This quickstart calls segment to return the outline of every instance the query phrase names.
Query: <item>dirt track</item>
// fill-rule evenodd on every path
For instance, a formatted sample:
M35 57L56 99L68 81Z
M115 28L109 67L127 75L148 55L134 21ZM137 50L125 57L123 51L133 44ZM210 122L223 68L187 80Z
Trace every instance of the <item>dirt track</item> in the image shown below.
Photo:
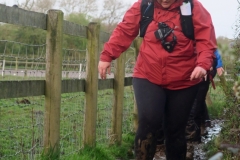
M198 144L193 144L194 148L194 160L206 160L206 154L204 150L203 151L203 146L210 141L213 137L218 135L221 129L221 124L222 126L223 122L222 120L212 120L211 122L211 126L207 128L208 134L206 136L202 136L202 143ZM153 160L166 160L164 151L163 150L163 144L162 146L158 146L157 149L158 152L156 152L155 157Z

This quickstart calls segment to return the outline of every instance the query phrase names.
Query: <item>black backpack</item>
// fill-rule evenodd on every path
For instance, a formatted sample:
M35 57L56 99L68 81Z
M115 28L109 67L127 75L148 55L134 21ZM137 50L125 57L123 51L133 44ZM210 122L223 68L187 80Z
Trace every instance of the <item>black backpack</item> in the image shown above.
M140 30L140 37L144 37L146 31L148 26L151 22L153 20L154 10L154 0L142 0L141 7L141 13ZM194 40L194 29L192 19L192 15L186 16L181 14L181 23L182 29L185 36L193 40ZM190 2L192 10L193 6L192 0L185 0L182 2ZM181 11L179 12L181 13ZM179 9L180 11L180 8Z

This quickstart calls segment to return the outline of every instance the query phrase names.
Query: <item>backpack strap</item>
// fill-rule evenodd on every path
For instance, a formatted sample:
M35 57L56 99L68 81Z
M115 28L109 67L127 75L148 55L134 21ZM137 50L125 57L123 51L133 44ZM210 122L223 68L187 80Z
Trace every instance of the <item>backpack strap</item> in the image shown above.
M141 12L140 29L140 37L144 37L145 34L148 26L151 22L153 20L154 10L154 1L152 0L142 0L141 5ZM181 14L181 10L180 9L181 24L184 35L190 39L194 40L194 28L192 20L192 15L186 16ZM183 2L187 3L189 2L191 6L191 9L193 9L193 4L192 0L184 0Z
M209 74L209 78L212 85L213 89L216 89L215 84L213 78L211 74Z
M190 15L182 15L181 10L180 11L180 15L182 30L185 36L190 39L194 40L195 39L194 34L194 28L192 18L192 14ZM193 8L193 4L192 0L184 0L183 3L187 3L189 2L191 6L191 12Z
M141 7L141 14L140 29L140 37L144 37L145 34L148 26L151 22L153 20L154 10L154 2L151 0L142 0Z

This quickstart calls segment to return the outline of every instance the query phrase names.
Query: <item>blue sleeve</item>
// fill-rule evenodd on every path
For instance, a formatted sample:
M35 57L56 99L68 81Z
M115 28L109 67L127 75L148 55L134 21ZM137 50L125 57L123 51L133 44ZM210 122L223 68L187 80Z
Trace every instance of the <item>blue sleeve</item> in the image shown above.
M223 65L220 53L219 52L217 48L214 53L216 57L217 62L216 67L217 68L223 67Z

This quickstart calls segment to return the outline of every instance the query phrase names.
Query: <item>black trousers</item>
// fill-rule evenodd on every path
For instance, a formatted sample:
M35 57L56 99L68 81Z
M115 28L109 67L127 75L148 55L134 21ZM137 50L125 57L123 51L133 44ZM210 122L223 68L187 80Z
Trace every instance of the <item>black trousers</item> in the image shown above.
M145 79L133 78L133 84L135 96L137 104L139 120L139 124L135 139L135 152L137 160L152 160L154 156L156 148L157 137L159 137L160 132L163 128L165 137L166 154L167 160L182 160L186 159L186 150L185 129L191 108L197 93L198 89L198 85L193 86L185 89L177 90L171 90L165 89L158 85L152 83Z

